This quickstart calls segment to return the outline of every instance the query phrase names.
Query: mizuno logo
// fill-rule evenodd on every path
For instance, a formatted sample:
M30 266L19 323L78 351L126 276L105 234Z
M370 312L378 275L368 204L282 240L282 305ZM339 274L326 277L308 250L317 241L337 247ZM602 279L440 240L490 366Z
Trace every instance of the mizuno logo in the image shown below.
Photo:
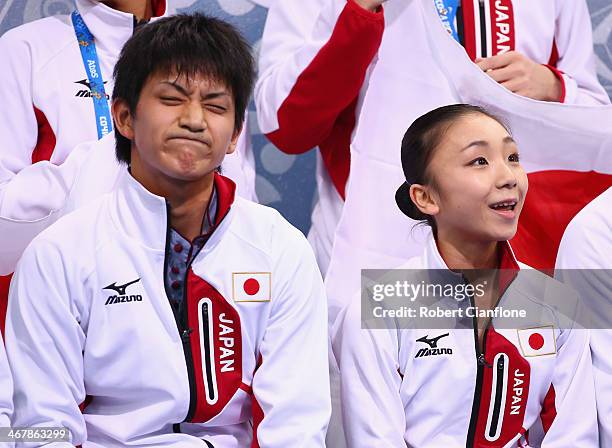
M119 295L125 295L127 287L131 285L140 281L140 278L137 279L129 282L122 285L117 286L115 281L114 282L106 287L102 288L106 290L111 290L115 291Z
M449 336L449 332L445 334L441 335L434 338L428 339L428 335L422 337L416 340L416 342L422 342L427 344L432 348L437 348L437 344L440 339L444 337Z
M116 285L116 282L113 283L103 288L103 290L111 290L116 292L118 294L109 296L106 301L105 305L120 303L142 301L142 296L138 294L139 295L127 295L126 292L127 287L140 281L140 278L129 282L122 285Z
M452 348L438 348L438 344L439 340L450 335L447 333L433 338L428 338L428 334L416 340L416 342L426 343L430 348L420 348L414 358L447 354L452 354Z
M88 80L84 79L82 80L74 82L77 84L80 84L86 87L86 89L79 90L76 94L75 96L78 97L88 98L92 96L91 90L91 86ZM109 95L107 93L105 98L109 99ZM104 80L104 84L108 83Z

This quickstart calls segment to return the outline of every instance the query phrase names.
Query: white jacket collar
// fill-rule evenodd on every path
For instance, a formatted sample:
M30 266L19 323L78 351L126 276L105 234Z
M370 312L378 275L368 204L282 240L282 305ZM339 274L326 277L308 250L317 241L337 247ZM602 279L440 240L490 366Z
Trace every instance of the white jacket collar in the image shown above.
M424 252L424 256L425 266L429 269L449 269L446 263L443 259L438 249L437 244L431 231L427 237ZM500 263L497 269L502 269L519 270L520 268L512 249L508 241L499 242L500 251Z
M168 211L169 207L165 199L150 192L126 171L119 181L113 195L113 203L111 207L111 217L115 222L118 228L123 230L128 237L139 240L147 247L155 250L164 251L169 227ZM234 202L236 185L229 179L215 173L214 183L217 196L217 207L213 231L225 218Z
M150 192L127 172L121 177L114 194L114 200L111 209L112 217L116 222L117 226L125 232L128 237L139 240L148 248L164 251L166 242L166 235L168 228L168 210L165 198L155 195Z
M133 34L135 22L133 15L113 9L98 1L90 0L76 0L76 7L95 39L96 46L99 51L118 56L124 44ZM155 16L152 20L156 18L167 14L167 7L166 0L157 0L154 4L154 12Z
M499 242L500 254L499 266L496 267L501 270L499 278L500 289L505 291L506 289L516 276L520 268L519 264L516 259L512 249L508 241ZM448 270L450 274L457 277L457 280L463 280L463 275L458 272L451 271L442 257L439 251L434 237L431 231L425 245L423 257L424 266L428 269ZM456 298L459 302L461 299Z

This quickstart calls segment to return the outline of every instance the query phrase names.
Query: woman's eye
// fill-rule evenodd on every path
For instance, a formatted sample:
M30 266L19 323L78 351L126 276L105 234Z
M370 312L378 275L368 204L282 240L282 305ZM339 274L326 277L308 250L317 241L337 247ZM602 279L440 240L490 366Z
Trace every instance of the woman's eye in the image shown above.
M512 153L508 158L508 159L510 162L514 162L516 163L520 162L520 158L518 153Z
M487 160L483 157L478 157L469 163L469 165L486 165L488 164Z

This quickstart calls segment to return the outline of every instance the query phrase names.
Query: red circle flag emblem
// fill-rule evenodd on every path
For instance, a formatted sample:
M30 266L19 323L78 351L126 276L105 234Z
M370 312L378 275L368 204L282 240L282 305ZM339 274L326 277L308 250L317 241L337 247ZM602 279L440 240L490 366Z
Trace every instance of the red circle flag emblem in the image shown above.
M542 335L538 333L534 333L529 336L528 342L531 348L535 350L537 350L541 349L544 345L544 339Z
M257 280L253 278L249 278L244 282L243 286L244 292L250 296L252 296L258 293L260 289L260 285L258 281Z

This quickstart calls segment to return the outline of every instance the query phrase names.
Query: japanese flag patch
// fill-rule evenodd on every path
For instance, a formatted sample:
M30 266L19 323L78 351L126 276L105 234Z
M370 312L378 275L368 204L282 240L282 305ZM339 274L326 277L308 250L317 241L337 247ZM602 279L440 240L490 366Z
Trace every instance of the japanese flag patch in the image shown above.
M271 272L234 272L232 275L232 294L234 302L266 302L271 301Z
M518 332L519 344L522 352L525 357L531 357L549 355L556 353L556 340L553 326L545 326L543 327L525 329L519 329Z

